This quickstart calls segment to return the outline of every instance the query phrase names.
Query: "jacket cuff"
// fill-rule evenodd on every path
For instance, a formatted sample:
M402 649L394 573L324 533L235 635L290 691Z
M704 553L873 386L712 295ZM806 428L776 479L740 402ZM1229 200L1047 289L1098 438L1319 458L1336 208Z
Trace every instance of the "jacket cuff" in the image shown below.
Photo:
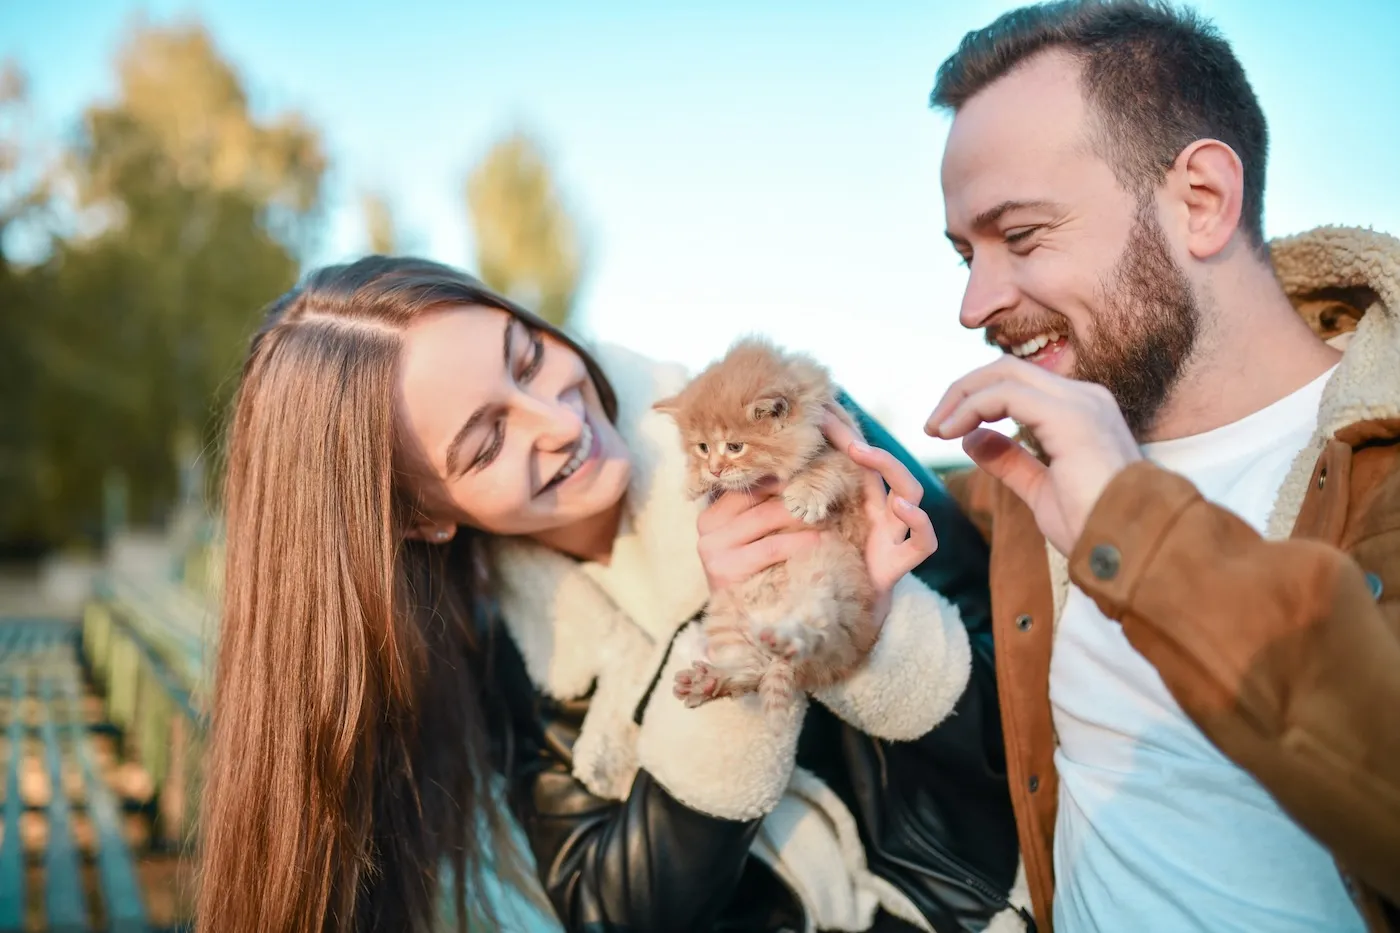
M1132 604L1133 594L1168 534L1184 512L1202 497L1194 485L1183 477L1143 460L1129 465L1110 481L1092 510L1069 558L1070 579L1110 618L1119 622Z
M676 673L704 655L699 624L694 622L677 635L646 709L638 737L638 761L672 796L690 808L722 819L747 820L759 818L774 808L786 790L794 765L797 739L808 700L800 691L790 712L780 722L769 722L756 695L714 700L690 709L671 692Z
M893 589L891 607L879 637L865 663L844 681L814 692L814 696L843 720L863 732L884 740L909 741L925 735L951 713L970 679L971 659L969 640L956 607L911 574L902 578Z

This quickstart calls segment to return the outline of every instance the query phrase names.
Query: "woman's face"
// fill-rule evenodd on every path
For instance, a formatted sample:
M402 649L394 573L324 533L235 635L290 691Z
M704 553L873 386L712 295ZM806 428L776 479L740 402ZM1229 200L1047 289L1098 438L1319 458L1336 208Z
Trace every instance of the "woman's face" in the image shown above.
M426 518L410 534L444 541L460 522L497 535L530 535L562 529L612 511L626 490L630 466L625 445L605 413L589 374L577 352L543 333L534 331L505 311L477 306L461 306L426 315L405 331L400 370L399 413L409 446L409 470L420 489Z

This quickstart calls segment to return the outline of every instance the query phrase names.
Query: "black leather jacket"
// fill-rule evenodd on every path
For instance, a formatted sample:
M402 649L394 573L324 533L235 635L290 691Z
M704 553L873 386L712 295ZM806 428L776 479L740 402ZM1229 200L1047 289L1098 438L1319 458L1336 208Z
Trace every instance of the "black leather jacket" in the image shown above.
M922 738L905 744L878 740L858 731L816 703L811 704L798 742L797 762L827 782L857 820L870 870L906 894L939 933L974 933L1005 907L1017 864L1016 830L1006 782L993 664L986 545L937 481L884 431L848 402L871 443L895 453L924 483L923 502L939 537L939 550L914 573L958 606L971 639L973 661L970 685L951 716ZM626 801L596 798L572 774L572 748L589 701L561 702L538 694L531 686L522 661L508 637L495 638L498 706L494 714L514 809L533 850L546 893L567 930L576 933L768 933L806 928L801 901L759 859L747 857L759 821L731 821L696 812L675 800L645 769L637 774ZM875 930L913 930L908 925L882 914Z

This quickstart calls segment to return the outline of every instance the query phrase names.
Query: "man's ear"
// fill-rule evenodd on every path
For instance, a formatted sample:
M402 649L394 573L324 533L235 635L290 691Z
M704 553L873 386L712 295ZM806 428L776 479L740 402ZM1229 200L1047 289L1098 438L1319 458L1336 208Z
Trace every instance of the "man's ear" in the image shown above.
M1216 139L1201 139L1186 147L1178 156L1172 174L1176 176L1171 189L1185 210L1185 245L1194 258L1204 260L1216 256L1225 249L1241 226L1244 190L1244 170L1241 160L1230 146Z
M758 422L769 419L779 422L783 421L790 410L790 403L784 395L770 395L758 399L750 404L748 413L751 422Z

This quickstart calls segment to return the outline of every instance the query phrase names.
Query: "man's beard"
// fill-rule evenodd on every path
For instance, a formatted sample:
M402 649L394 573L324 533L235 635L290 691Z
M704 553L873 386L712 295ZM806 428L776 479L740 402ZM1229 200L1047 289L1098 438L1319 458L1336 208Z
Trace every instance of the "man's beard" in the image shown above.
M1009 321L986 329L989 343L1011 346L1042 333L1053 332L1065 334L1076 355L1072 378L1101 384L1113 394L1134 437L1142 438L1150 430L1195 349L1201 320L1200 310L1189 282L1172 255L1149 198L1139 209L1120 259L1101 285L1099 308L1083 337L1074 334L1068 320L1056 311L1027 321Z

